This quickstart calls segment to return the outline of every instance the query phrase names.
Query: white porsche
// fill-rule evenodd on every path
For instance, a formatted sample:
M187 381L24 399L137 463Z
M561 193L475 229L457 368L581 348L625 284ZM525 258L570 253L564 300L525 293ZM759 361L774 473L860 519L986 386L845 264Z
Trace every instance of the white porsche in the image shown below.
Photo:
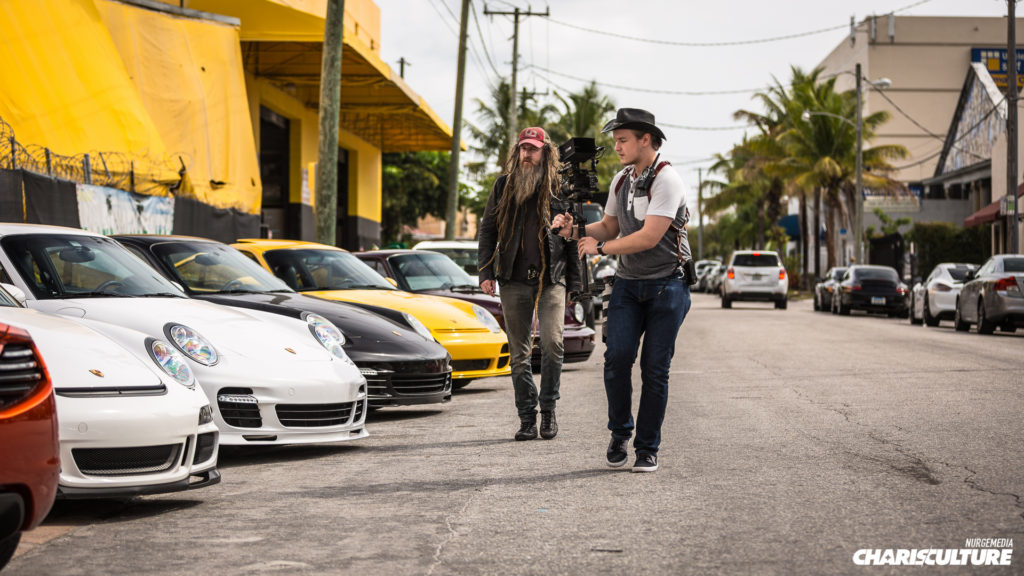
M305 314L304 321L264 312L225 307L187 298L181 290L111 238L85 231L62 227L19 224L0 224L0 281L11 283L25 293L27 306L50 314L91 320L133 329L173 345L184 355L212 405L221 444L246 445L333 442L365 437L366 381L341 347L344 336L333 324L317 314Z
M59 496L67 498L118 497L178 491L209 486L219 482L217 432L209 404L182 355L165 341L150 338L136 331L80 320L65 319L22 308L6 290L0 290L0 322L28 330L39 350L55 391L60 445ZM25 349L5 347L0 352L0 372L7 378L27 378L43 368L25 360ZM20 296L20 291L9 284L6 288Z

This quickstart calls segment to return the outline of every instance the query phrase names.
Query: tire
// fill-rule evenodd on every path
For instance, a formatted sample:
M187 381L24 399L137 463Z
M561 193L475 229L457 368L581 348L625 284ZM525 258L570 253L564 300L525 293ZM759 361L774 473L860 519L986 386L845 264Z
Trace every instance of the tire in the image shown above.
M452 389L461 389L467 386L473 379L464 378L460 379L452 379Z
M986 318L984 303L983 299L979 298L978 303L977 329L978 333L987 335L993 333L996 327L995 323L992 322Z
M20 541L21 532L19 531L0 541L0 571L6 566L16 550Z
M721 307L725 309L730 309L731 307L731 301L727 295L723 294L721 298Z
M970 330L970 323L963 321L961 311L960 301L957 300L955 311L954 320L954 327L955 331L966 332Z
M775 302L775 308L784 310L787 309L788 302L789 301L785 298L782 299Z
M851 314L851 308L848 306L844 306L841 299L840 299L838 303L838 311L839 315L848 316Z
M908 315L909 319L909 323L912 325L918 325L922 324L923 320L916 317L915 312L916 305L913 295L910 300L909 313Z
M923 322L926 326L930 327L934 327L938 326L940 322L938 318L931 315L928 302L930 302L926 294L923 304Z
M813 310L816 311L821 311L823 307L819 303L819 298L817 293L815 293L813 301Z

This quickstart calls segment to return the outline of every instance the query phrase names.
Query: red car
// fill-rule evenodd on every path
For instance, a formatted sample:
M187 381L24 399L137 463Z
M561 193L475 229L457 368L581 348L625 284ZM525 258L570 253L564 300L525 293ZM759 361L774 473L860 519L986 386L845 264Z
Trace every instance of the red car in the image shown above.
M56 495L59 473L59 447L56 417L56 407L51 380L40 355L28 333L21 329L0 323L0 568L6 565L17 548L22 532L36 527L50 511Z
M500 299L483 293L476 281L446 255L426 250L384 250L356 253L355 255L383 276L394 281L398 288L410 292L445 296L470 301L487 309L496 319L501 327L505 329ZM588 360L595 346L595 331L585 325L583 306L576 302L567 301L564 323L563 338L564 350L563 363L583 362ZM540 366L539 338L535 319L534 324L534 344L531 358L533 366Z

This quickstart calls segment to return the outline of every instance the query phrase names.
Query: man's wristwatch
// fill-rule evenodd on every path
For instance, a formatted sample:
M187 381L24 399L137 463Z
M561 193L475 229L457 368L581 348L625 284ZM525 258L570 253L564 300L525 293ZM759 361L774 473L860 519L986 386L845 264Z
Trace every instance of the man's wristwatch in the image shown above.
M602 255L606 255L603 249L606 241L602 241L597 243L596 248L598 254Z

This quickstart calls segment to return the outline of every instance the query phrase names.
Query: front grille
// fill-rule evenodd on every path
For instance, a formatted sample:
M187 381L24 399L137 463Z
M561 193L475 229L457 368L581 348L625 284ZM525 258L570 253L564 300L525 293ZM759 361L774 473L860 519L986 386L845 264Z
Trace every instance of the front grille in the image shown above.
M509 354L509 346L507 343L502 345L501 349L499 354L502 355Z
M4 345L0 354L0 410L18 403L28 397L40 382L44 381L44 376L31 346L24 344L17 344L9 343Z
M72 450L72 455L78 468L83 474L99 476L121 476L158 473L169 470L175 465L182 447L179 443L170 445L92 449L80 448Z
M213 455L217 440L217 433L211 432L199 435L197 439L197 443L195 455L193 459L193 464L199 464L208 461Z
M450 378L450 373L442 374L415 374L411 375L401 374L395 374L391 376L392 386L395 392L402 395L407 395L428 394L442 392L445 388Z
M499 358L497 366L498 369L502 369L504 368L509 364L510 360L510 356L504 356L500 358Z
M370 396L383 396L387 394L387 387L388 375L384 374L378 374L376 375L367 375L365 376L367 384L367 391Z
M355 413L352 420L354 422L358 422L362 417L364 411L365 401L356 401L355 404Z
M321 427L341 425L347 423L353 411L354 402L333 404L279 404L276 408L278 419L284 427Z
M259 407L254 398L250 399L244 398L252 395L252 390L245 388L225 388L218 391L218 409L226 424L240 428L262 428L262 419L259 411Z
M476 371L481 370L485 370L489 367L490 361L489 359L482 359L478 360L452 360L452 367L454 372Z

